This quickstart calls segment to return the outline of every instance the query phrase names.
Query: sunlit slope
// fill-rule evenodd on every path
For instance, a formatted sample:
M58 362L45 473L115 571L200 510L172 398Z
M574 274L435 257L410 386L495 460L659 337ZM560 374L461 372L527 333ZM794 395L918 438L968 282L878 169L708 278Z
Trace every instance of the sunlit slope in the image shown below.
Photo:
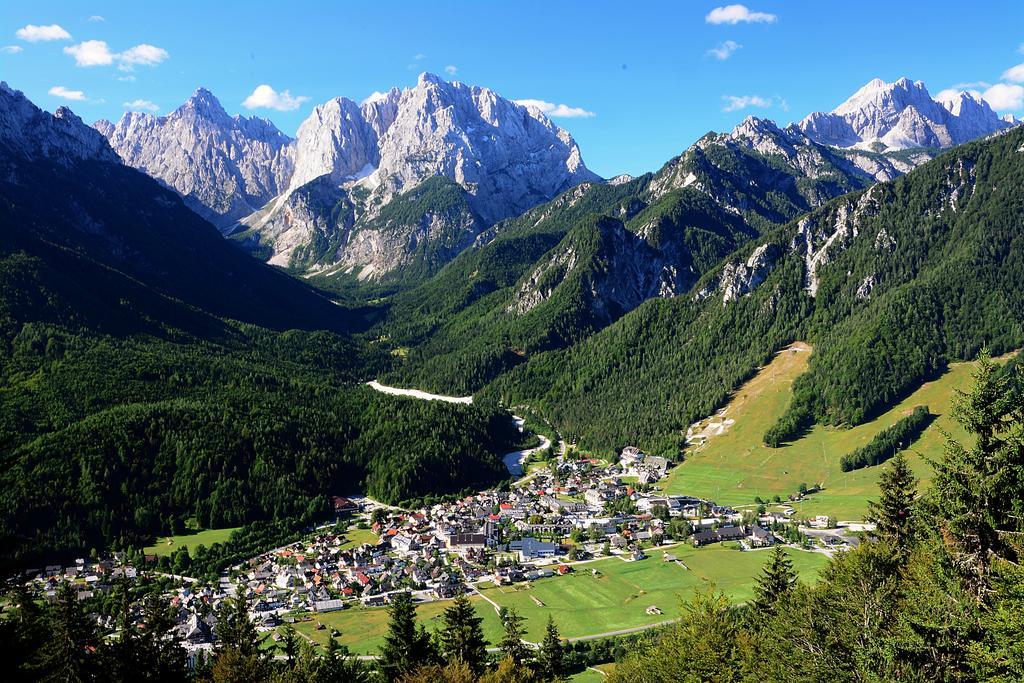
M938 417L906 452L918 477L927 482L932 472L925 459L940 457L945 441L943 430L960 439L965 433L949 416L954 390L968 388L975 363L954 363L941 377L922 385L907 398L876 419L850 429L818 426L794 443L773 450L761 442L765 431L784 413L790 400L792 381L807 369L811 351L806 345L799 345L781 352L738 391L722 413L698 427L711 435L703 446L692 446L685 462L671 473L667 489L670 493L701 496L732 505L753 504L756 496L768 501L777 495L784 500L802 484L821 484L824 489L796 506L799 516L827 514L842 520L858 520L866 513L867 501L876 497L880 466L842 473L839 464L841 456L869 442L879 431L888 428L918 405L926 405Z

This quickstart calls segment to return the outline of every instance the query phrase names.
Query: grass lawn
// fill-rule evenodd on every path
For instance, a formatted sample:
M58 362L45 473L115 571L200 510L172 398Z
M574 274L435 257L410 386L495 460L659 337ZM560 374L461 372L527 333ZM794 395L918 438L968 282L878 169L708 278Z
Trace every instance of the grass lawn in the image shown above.
M295 624L296 631L321 645L325 645L330 637L330 629L335 628L342 634L337 640L356 654L377 654L386 634L388 622L388 608L372 608L356 607L349 609L312 616L313 620ZM476 596L471 597L478 614L484 619L483 623L485 635L492 643L498 643L501 635L501 626L494 608ZM417 620L432 631L440 626L442 613L451 601L435 601L417 605ZM321 623L327 628L316 631L317 623Z
M785 411L790 401L792 381L806 370L810 355L807 351L782 351L737 393L727 407L725 417L736 421L722 434L711 437L705 446L690 451L685 462L671 472L666 489L671 494L695 495L730 505L754 504L755 495L767 500L778 494L784 499L803 483L824 485L824 490L795 507L802 518L825 513L841 520L859 520L865 514L868 500L877 498L877 483L881 465L845 473L839 467L840 457L870 441L876 434L910 413L916 405L926 405L938 417L906 453L917 476L925 483L931 478L931 468L921 455L934 459L941 456L945 440L941 431L946 430L959 440L967 435L949 416L954 390L969 388L974 363L953 364L940 378L924 384L905 400L873 421L848 429L818 426L796 442L777 449L763 446L763 434Z
M339 548L344 550L356 547L365 544L377 544L380 538L371 529L359 529L353 524L343 534L346 540Z
M717 546L700 549L680 546L668 550L690 568L663 561L659 551L641 562L627 562L614 558L578 565L574 574L535 581L529 586L482 588L483 595L501 606L514 607L526 618L527 639L540 642L549 615L553 616L563 637L574 637L648 625L674 619L679 615L679 600L690 597L694 588L703 588L713 583L736 601L751 598L753 584L768 556L766 551L742 552ZM311 621L296 623L295 628L301 634L321 645L326 644L332 627L340 631L339 641L357 654L377 654L387 630L388 613L386 608L355 608L313 616ZM471 596L478 615L482 617L485 636L493 646L500 641L502 631L495 608L478 596ZM823 554L787 550L804 580L815 581L819 569L829 561ZM442 613L451 601L436 601L417 605L417 619L432 631L440 626ZM649 605L657 605L664 613L660 615L648 615L645 611ZM602 576L593 576L590 569L597 569ZM321 623L327 628L317 631L317 623Z
M484 596L504 607L515 607L527 620L527 638L536 641L541 640L548 615L553 616L562 636L569 638L649 625L676 618L679 614L679 601L690 597L694 589L703 589L713 584L736 601L743 601L752 597L752 586L768 556L765 551L743 552L716 546L698 549L683 545L667 550L689 568L663 561L659 550L652 551L650 558L637 562L627 562L614 558L577 565L573 574L505 587L488 587L481 590ZM815 580L819 569L829 561L821 554L789 550L795 567L807 581ZM664 613L649 615L645 610L653 604ZM595 577L590 571L597 569L600 575Z
M144 553L160 556L170 555L173 551L182 547L187 547L191 553L197 546L202 545L208 547L216 543L222 543L228 540L231 533L241 527L213 529L161 538L157 539L154 545L145 548Z
M573 675L568 678L569 683L600 683L605 680L607 674L602 674L592 669L586 669L583 671ZM601 665L602 670L607 666L613 666L611 665Z

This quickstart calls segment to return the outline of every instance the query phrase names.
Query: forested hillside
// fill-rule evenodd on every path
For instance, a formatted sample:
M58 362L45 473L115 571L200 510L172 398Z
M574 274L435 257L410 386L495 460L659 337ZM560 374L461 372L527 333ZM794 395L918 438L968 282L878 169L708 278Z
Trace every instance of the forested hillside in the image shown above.
M601 332L567 350L536 355L481 392L514 404L525 403L543 411L566 435L591 448L612 449L631 443L668 453L678 448L687 425L712 411L774 351L799 338L815 345L810 371L797 383L794 404L780 426L787 440L814 421L854 425L878 412L954 359L973 358L983 346L998 354L1020 346L1024 339L1024 240L1024 199L1019 190L1024 179L1024 131L1015 130L992 140L972 143L948 152L904 177L841 198L746 245L705 276L686 297L649 301Z
M81 159L79 139L97 135L67 113L61 118L39 111L18 94L4 88L0 101L15 122L0 133L0 225L0 486L0 564L21 563L115 545L142 546L149 535L176 530L190 517L205 525L234 525L255 519L310 518L327 512L327 496L365 491L389 502L492 483L506 474L500 456L518 436L507 413L493 405L459 406L388 397L358 385L385 367L389 356L347 334L361 325L359 312L338 306L313 289L244 255L155 181L98 153ZM41 129L51 139L31 139Z
M582 185L518 218L498 224L427 283L394 296L380 331L406 354L406 362L395 369L393 381L439 391L462 393L477 391L503 373L545 351L565 348L585 339L651 298L684 295L703 274L751 239L841 194L870 185L874 180L828 148L791 137L768 122L750 119L731 134L709 134L657 172L618 184Z

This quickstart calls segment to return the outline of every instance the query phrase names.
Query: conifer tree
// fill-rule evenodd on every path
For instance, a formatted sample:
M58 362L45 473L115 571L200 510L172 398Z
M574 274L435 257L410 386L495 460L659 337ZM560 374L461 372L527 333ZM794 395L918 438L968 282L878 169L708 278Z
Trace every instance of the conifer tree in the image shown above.
M433 663L437 659L430 636L422 625L417 626L415 608L409 593L400 593L393 596L389 611L389 625L384 644L381 648L378 664L385 679L389 681L395 681L419 667Z
M754 610L761 615L766 615L773 611L778 600L792 589L797 577L790 559L781 545L775 547L763 568L754 590L755 596L753 603Z
M481 674L487 659L486 644L482 627L482 618L477 615L470 600L464 594L456 597L451 606L445 609L443 626L439 634L439 639L441 654L448 661L463 661L477 677Z
M559 632L553 619L549 614L544 637L538 655L539 672L542 678L547 681L559 681L563 679L565 653Z
M504 635L499 647L505 658L511 659L518 666L526 662L529 656L528 646L522 641L525 634L524 619L514 608L502 609L501 619L504 630Z
M216 631L220 647L224 649L234 649L246 656L259 654L261 639L249 614L249 608L250 602L243 590L239 590L234 597L225 599L221 605L218 615Z
M869 513L867 519L876 525L875 536L891 543L900 558L905 558L913 541L915 521L913 517L916 497L917 481L903 453L898 453L884 469L880 476L879 482L880 496L878 502L869 502Z
M1021 532L1022 504L1024 497L1024 405L986 354L981 359L973 388L955 399L953 415L975 438L973 447L969 448L950 439L933 481L932 500L941 523L942 536L958 571L972 593L980 603L991 594L990 577L992 564L997 560L1018 564L1021 554L1017 547Z
M44 652L43 670L46 672L42 680L66 683L78 683L96 679L98 673L95 653L100 643L95 624L82 610L75 590L70 583L64 582L59 587L51 618L52 634Z

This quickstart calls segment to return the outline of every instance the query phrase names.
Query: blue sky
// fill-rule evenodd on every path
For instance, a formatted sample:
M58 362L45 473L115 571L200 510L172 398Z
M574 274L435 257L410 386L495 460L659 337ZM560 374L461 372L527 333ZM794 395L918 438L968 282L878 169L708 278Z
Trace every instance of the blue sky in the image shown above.
M709 130L727 130L751 113L787 123L815 110L830 110L871 78L924 80L933 95L951 86L983 91L1001 113L1024 115L1024 2L844 2L751 0L740 6L698 1L620 2L554 0L505 2L404 1L378 2L274 1L225 2L182 0L173 3L5 0L0 7L0 77L50 111L66 103L87 121L118 118L127 106L173 110L200 84L214 91L230 113L260 114L292 135L314 105L339 94L360 101L374 91L413 85L419 72L427 69L453 80L487 86L512 99L535 99L559 105L557 122L575 135L588 166L605 176L654 170ZM263 106L250 110L242 105L263 84L249 104Z

